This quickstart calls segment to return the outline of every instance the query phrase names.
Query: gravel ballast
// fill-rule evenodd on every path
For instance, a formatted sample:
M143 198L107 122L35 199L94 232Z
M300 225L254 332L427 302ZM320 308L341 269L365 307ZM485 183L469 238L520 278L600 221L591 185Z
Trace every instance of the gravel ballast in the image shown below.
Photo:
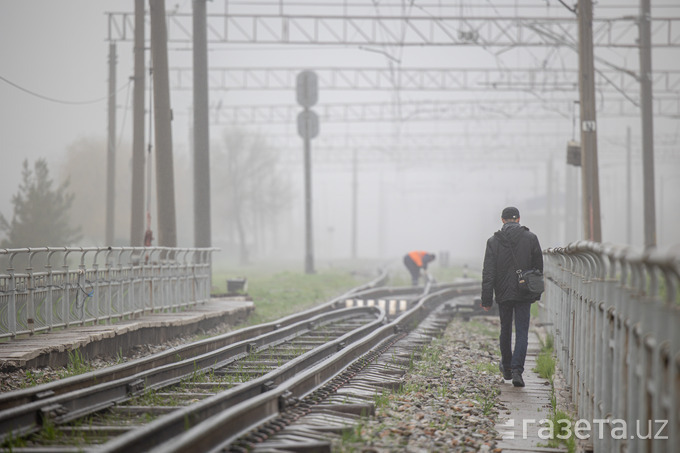
M497 318L483 317L467 322L457 317L449 324L442 337L433 341L430 346L426 347L404 376L402 389L380 395L376 399L376 416L362 419L351 433L333 439L333 452L432 452L436 451L475 452L501 451L496 448L497 433L494 428L499 411L504 409L498 403L499 387L503 382L498 369L499 354L497 337L499 328Z

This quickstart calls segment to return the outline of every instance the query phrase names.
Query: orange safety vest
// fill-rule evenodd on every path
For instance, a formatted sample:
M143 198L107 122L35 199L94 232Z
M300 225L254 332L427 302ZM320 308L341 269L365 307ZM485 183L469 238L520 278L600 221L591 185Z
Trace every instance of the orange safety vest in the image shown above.
M408 253L408 255L414 262L418 267L422 267L423 265L422 258L428 253L424 251L412 251Z

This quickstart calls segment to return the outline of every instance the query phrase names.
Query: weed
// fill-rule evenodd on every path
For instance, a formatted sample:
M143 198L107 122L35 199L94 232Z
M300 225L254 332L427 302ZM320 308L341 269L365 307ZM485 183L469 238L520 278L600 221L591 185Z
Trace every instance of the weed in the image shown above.
M550 422L553 428L552 437L545 446L552 448L560 448L563 444L566 446L569 453L574 453L576 450L576 443L574 434L569 427L573 425L572 417L558 409L554 409L551 414L550 418Z
M569 420L573 427L573 420L568 414L557 408L557 399L554 384L553 377L556 365L556 361L553 355L554 343L554 339L551 335L547 335L544 342L541 338L542 347L537 359L534 371L544 378L549 380L551 387L551 393L550 397L551 407L551 413L550 418L553 428L552 435L546 446L553 448L559 448L563 443L567 448L569 453L573 453L576 447L573 432L567 428L565 420Z
M390 398L389 397L390 393L384 389L383 390L380 394L376 394L374 397L374 401L376 408L378 408L385 407L389 405Z
M344 446L350 444L362 442L362 436L361 434L365 423L361 421L352 427L348 427L348 428L342 431L341 441Z
M16 448L23 448L27 446L26 440L19 436L14 437L13 432L10 430L7 436L0 446L4 450L2 451L7 451L11 453Z
M165 398L159 395L155 390L151 390L144 393L144 394L130 400L128 404L132 405L151 406L164 406L169 405Z
M483 392L476 395L475 399L480 403L482 412L485 415L490 415L495 407L496 402L496 398L499 393L498 389L494 387L485 388Z
M37 434L36 437L40 439L40 443L54 442L58 439L63 436L63 432L59 431L57 427L53 421L48 418L43 421L42 428Z
M476 362L471 364L472 368L476 370L481 373L483 372L487 372L489 374L496 374L498 371L498 366L496 363L482 362Z
M552 384L552 379L555 369L555 360L551 350L543 350L538 354L536 361L536 366L533 370L540 376L545 379L548 379Z
M76 375L82 374L93 370L93 367L88 363L90 362L85 361L79 349L77 349L73 351L68 351L68 362L66 368L59 373L60 378L63 378Z
M25 388L34 386L38 385L38 376L31 371L32 370L27 370L25 373L25 378L26 378L21 384L21 388Z

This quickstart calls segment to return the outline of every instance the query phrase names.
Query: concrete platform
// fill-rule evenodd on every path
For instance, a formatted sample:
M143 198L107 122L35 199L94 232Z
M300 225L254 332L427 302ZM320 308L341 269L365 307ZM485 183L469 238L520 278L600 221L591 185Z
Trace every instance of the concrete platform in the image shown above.
M548 440L539 438L538 428L540 428L539 421L550 417L551 407L551 387L548 380L540 377L533 370L536 366L536 358L540 350L540 340L534 331L529 332L529 343L523 376L525 387L514 387L511 381L504 381L500 388L500 400L502 407L499 412L498 423L495 428L499 434L500 439L496 447L505 453L524 452L566 452L567 448L550 448L546 447Z
M185 311L173 313L158 313L146 314L134 319L122 321L114 324L76 327L50 332L40 333L29 337L14 339L0 344L0 371L10 371L14 369L49 366L54 367L65 366L68 362L68 353L78 349L85 360L99 356L114 357L121 352L125 356L132 348L141 344L160 344L177 336L192 335L202 330L207 330L223 323L235 325L245 320L254 309L254 303L244 297L230 297L228 298L213 298L208 302L191 308Z

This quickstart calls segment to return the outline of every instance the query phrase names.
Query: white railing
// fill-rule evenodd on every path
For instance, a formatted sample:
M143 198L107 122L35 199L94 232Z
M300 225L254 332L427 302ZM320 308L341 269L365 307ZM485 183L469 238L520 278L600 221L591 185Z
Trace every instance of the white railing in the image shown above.
M590 242L576 242L565 248L551 249L545 252L546 292L541 316L554 336L554 344L559 365L571 390L572 399L577 408L579 420L587 420L591 425L589 433L596 452L675 452L680 431L678 410L680 403L680 247L664 250L639 250Z
M124 247L92 248L45 247L41 248L0 249L0 338L9 337L77 325L109 323L147 312L176 310L208 301L211 289L211 253L218 249L206 248Z

